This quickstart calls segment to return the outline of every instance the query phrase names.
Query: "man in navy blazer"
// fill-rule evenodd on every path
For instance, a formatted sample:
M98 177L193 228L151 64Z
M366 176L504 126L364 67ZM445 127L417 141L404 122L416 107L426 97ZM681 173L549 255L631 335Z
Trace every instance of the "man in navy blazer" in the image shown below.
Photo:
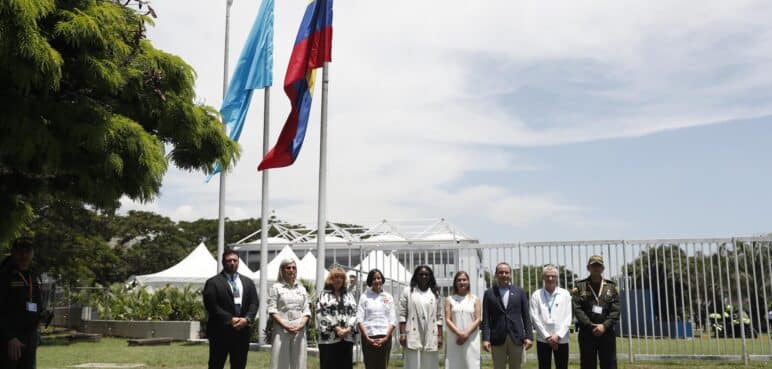
M208 317L206 334L209 340L209 369L223 369L227 355L230 355L230 369L244 369L246 365L251 330L258 308L258 298L254 282L248 278L237 274L239 259L237 252L227 248L222 257L223 271L206 281L203 292L203 298Z
M481 328L483 336L483 348L488 352L492 353L494 365L494 369L506 369L508 362L510 369L520 369L522 361L523 349L528 350L532 345L533 336L529 313L529 305L527 296L523 289L511 284L511 265L501 262L496 267L496 276L497 284L486 291L482 303L483 307Z

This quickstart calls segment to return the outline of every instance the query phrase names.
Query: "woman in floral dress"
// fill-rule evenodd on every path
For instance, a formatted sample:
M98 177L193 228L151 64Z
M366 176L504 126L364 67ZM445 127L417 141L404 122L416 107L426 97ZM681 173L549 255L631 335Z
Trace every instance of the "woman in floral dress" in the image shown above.
M320 364L320 369L351 369L353 361L353 328L356 321L357 303L352 294L347 292L347 277L343 268L333 267L324 283L324 289L317 300L316 309L316 322Z

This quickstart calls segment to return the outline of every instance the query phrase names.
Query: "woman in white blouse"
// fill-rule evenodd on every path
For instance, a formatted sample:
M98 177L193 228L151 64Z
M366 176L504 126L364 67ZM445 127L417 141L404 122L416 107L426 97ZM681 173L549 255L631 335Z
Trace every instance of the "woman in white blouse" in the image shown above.
M383 291L383 273L377 269L373 269L368 274L366 281L368 288L361 296L358 304L357 313L358 328L361 334L363 359L366 369L387 369L392 345L391 337L396 325L395 303L392 295L387 292Z
M333 267L324 283L324 289L317 300L316 309L316 322L320 364L320 369L351 369L353 361L353 327L356 320L357 304L352 294L347 292L347 275L341 267Z
M309 304L310 300L306 290L296 279L297 273L296 263L291 259L281 260L277 281L270 289L268 301L268 313L274 324L274 336L272 340L271 359L271 369L307 369L306 325L311 315Z

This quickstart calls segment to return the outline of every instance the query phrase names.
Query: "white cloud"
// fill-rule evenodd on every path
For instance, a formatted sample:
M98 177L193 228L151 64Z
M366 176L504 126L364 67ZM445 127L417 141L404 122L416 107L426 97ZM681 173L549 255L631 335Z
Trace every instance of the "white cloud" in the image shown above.
M758 1L702 1L659 3L634 1L568 2L473 2L457 0L443 3L396 1L388 2L336 1L333 61L331 68L328 173L328 217L345 221L358 219L432 217L474 212L502 224L525 225L562 216L569 223L592 222L580 216L588 211L555 193L524 193L473 181L471 171L508 172L538 168L538 164L520 161L509 148L560 144L639 135L772 113L772 98L750 104L743 99L752 92L772 88L772 77L765 71L772 55L769 3ZM224 3L194 0L154 2L159 17L149 33L156 46L185 58L198 72L197 90L201 99L216 107L221 101ZM277 208L280 216L304 222L316 218L319 100L317 95L305 145L295 166L270 172L271 208ZM241 141L243 152L241 162L227 180L227 215L232 218L260 215L260 175L254 170L261 157L262 93L256 93ZM160 199L149 208L180 219L217 216L217 179L203 185L203 175L170 169ZM290 108L281 86L288 56L306 1L280 1L276 3L276 40L271 112L272 145ZM236 0L233 4L230 59L233 66L260 2ZM529 115L506 97L519 90L527 98L536 86L546 93L541 106ZM534 121L532 117L549 116L549 126ZM572 70L583 61L589 64L588 70ZM463 187L449 190L448 185L463 180ZM545 64L555 64L554 69L538 69ZM725 46L732 51L724 54L718 47ZM578 107L565 102L578 99Z

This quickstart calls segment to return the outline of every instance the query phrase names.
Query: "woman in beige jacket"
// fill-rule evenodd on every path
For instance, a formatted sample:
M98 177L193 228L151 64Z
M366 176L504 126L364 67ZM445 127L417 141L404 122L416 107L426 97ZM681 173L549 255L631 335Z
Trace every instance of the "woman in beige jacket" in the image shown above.
M409 369L437 369L439 361L438 351L442 346L443 333L442 328L442 300L439 295L434 275L430 267L424 265L416 267L409 286L404 289L400 297L400 315L399 319L400 331L400 343L404 349L404 368Z

